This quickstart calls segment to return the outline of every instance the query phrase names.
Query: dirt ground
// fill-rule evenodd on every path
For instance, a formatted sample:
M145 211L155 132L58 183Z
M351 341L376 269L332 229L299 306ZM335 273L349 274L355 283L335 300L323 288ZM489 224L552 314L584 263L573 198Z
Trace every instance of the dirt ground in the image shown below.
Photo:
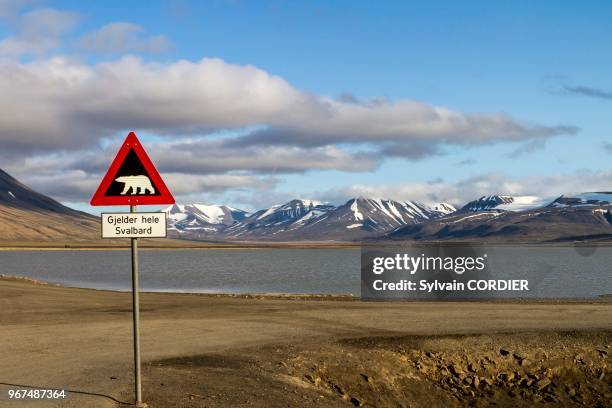
M329 407L372 406L381 407L480 406L610 406L612 385L610 356L612 333L612 305L609 301L573 302L362 302L348 299L227 296L146 293L141 296L142 325L143 395L148 407ZM0 407L126 407L133 399L131 300L129 293L73 289L13 280L0 280ZM67 389L67 399L54 401L12 401L7 398L8 389L27 389L31 387Z
M611 331L563 331L498 334L384 337L371 337L294 345L282 345L243 349L221 354L207 354L150 361L146 366L146 383L156 407L310 406L425 407L445 406L449 407L480 406L530 407L534 405L608 407L612 404ZM182 390L177 393L166 390Z

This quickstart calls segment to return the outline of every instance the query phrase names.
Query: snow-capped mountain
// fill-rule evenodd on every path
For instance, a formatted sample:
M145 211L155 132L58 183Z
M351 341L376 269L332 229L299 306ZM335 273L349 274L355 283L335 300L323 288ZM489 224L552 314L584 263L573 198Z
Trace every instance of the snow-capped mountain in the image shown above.
M483 196L475 200L468 203L458 211L463 212L498 211L524 211L541 207L550 203L550 199L538 197L539 196L521 196L499 195L492 195L488 196Z
M612 192L589 192L585 193L562 195L554 200L549 197L497 195L483 196L476 200L469 202L459 210L459 212L506 211L521 212L541 208L546 206L553 207L564 207L601 205L612 204Z
M442 203L431 205L410 201L398 201L359 197L353 198L338 206L311 200L295 200L258 211L251 214L227 206L189 205L175 205L166 209L169 217L170 231L182 238L233 241L357 241L366 239L435 240L485 240L519 242L534 240L550 241L612 237L612 192L595 192L593 193L566 194L555 199L530 196L492 195L482 197L467 204L458 211L450 204Z
M351 240L376 235L393 230L399 227L441 217L455 210L450 204L443 203L431 206L408 201L404 202L389 200L362 198L354 198L337 207L308 200L294 200L281 206L274 206L266 210L259 211L244 221L227 229L225 233L227 238L247 240L256 239L279 240Z
M311 200L297 199L281 205L276 205L250 214L224 206L185 205L175 205L164 210L168 213L170 228L184 238L228 240L349 240L381 234L403 226L438 218L455 211L453 205L442 203L431 206L409 201L404 202L389 200L361 198L354 198L337 207L330 204Z
M249 216L248 212L223 205L211 205L197 204L181 205L175 204L163 210L167 213L169 230L174 230L180 234L185 232L200 233L217 233L232 225L242 221Z
M486 196L469 203L459 211L444 217L412 226L406 226L388 233L387 237L391 239L419 241L464 240L511 242L566 242L594 240L612 240L612 192L597 192L564 195L552 201L531 196L514 197L506 196Z
M612 192L586 192L586 193L562 195L551 203L550 206L556 207L600 205L612 204Z
M465 212L471 212L486 211L499 208L497 207L504 204L509 204L514 202L514 197L506 195L491 195L487 196L483 196L479 198L468 203L459 210Z
M417 224L441 217L453 211L454 207L445 203L432 206L410 201L399 201L365 198L361 197L351 199L328 213L314 220L299 231L300 235L306 239L315 240L356 240L369 237L374 237L407 225Z
M452 204L446 203L439 203L432 205L431 208L434 211L444 215L450 214L455 212L458 210Z
M312 200L296 199L282 205L275 205L267 209L257 211L247 218L229 228L225 232L226 236L232 238L246 238L250 235L265 236L276 235L285 231L292 231L307 225L314 220L323 216L336 208L332 205Z
M445 203L434 206L428 206L420 203L409 201L399 201L364 198L353 198L337 208L316 225L320 226L358 230L372 232L390 231L404 225L418 223L428 220L438 218L456 210L451 205Z

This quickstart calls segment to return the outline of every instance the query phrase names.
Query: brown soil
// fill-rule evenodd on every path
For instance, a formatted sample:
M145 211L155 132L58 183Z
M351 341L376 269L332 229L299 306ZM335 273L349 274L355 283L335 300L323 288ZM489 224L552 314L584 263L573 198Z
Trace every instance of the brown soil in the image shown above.
M507 406L610 406L611 400L610 346L612 337L612 303L603 300L598 302L361 302L356 300L251 296L206 296L182 294L143 293L141 299L142 322L143 398L152 408L193 407L347 407L354 405L388 407L466 406L473 404ZM133 401L131 302L129 293L73 289L0 278L0 407L122 407ZM10 388L67 388L69 397L62 401L7 401L6 394Z
M360 406L367 407L456 407L473 406L530 407L536 405L555 407L579 406L592 407L606 407L612 405L611 331L581 332L564 332L446 336L410 336L395 338L362 338L304 345L279 345L256 349L243 349L233 353L207 354L150 361L145 368L145 386L152 407L279 407L283 406L322 407Z

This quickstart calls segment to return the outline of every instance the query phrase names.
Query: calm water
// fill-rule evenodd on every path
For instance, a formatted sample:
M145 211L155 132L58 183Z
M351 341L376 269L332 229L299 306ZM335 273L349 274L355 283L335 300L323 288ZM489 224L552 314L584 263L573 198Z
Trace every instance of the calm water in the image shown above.
M139 251L140 269L140 285L143 290L191 292L256 293L268 292L281 293L352 293L359 296L360 286L360 249L289 249L189 250L141 250ZM102 289L131 290L130 251L118 250L103 251L94 250L90 251L0 251L0 274L24 276L70 286Z
M360 294L360 249L238 249L234 250L140 250L140 277L142 290L157 291L245 293L345 293ZM494 259L493 277L503 279L520 278L539 270L536 287L529 297L568 297L581 298L612 294L612 248L597 248L577 250L572 247L499 247L490 254L490 259ZM0 251L0 274L23 276L71 286L101 289L131 290L130 252L125 250L43 251L29 250L25 251Z

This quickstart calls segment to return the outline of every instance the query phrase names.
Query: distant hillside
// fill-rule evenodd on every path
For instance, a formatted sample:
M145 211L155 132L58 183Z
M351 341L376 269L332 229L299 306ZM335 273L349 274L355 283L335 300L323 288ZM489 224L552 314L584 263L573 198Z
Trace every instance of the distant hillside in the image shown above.
M197 204L183 205L175 204L163 210L167 213L169 235L178 237L191 234L194 238L205 237L212 234L217 233L232 225L243 220L248 216L247 212L227 206L221 206Z
M171 246L194 245L183 240L196 240L220 243L226 241L242 242L359 241L365 240L440 241L524 242L557 242L599 240L612 241L612 191L561 195L554 200L530 196L492 195L481 197L468 203L459 210L448 204L426 205L418 202L375 199L358 197L338 206L311 200L298 199L251 213L223 205L174 205L164 209L168 214L168 237L182 240L150 240L153 246ZM83 243L99 245L124 245L128 241L120 240L112 243L101 239L99 218L67 207L53 199L29 188L0 169L0 243L48 243L62 246L66 243Z
M73 241L100 240L100 228L98 218L83 212L77 211L63 205L49 197L39 193L24 185L4 171L0 170L0 241Z
M524 210L513 211L505 208L528 208L535 200L526 200L513 207L517 201L508 196L487 196L471 202L459 211L450 215L427 222L400 228L386 235L387 239L417 241L445 241L450 240L496 242L558 242L612 240L612 193L583 193L575 195L563 195L551 203Z
M173 235L182 238L227 241L353 241L368 237L375 237L405 225L410 225L441 217L456 210L451 204L441 203L431 206L416 202L361 198L354 198L339 206L312 200L298 199L257 211L251 214L226 206L214 206L197 204L189 205L174 205L165 210L169 216L169 227Z
M524 211L541 207L550 203L550 198L548 201L544 198L533 196L520 196L498 195L491 195L489 196L483 196L468 203L457 211L462 212L475 212L491 210L500 211Z

